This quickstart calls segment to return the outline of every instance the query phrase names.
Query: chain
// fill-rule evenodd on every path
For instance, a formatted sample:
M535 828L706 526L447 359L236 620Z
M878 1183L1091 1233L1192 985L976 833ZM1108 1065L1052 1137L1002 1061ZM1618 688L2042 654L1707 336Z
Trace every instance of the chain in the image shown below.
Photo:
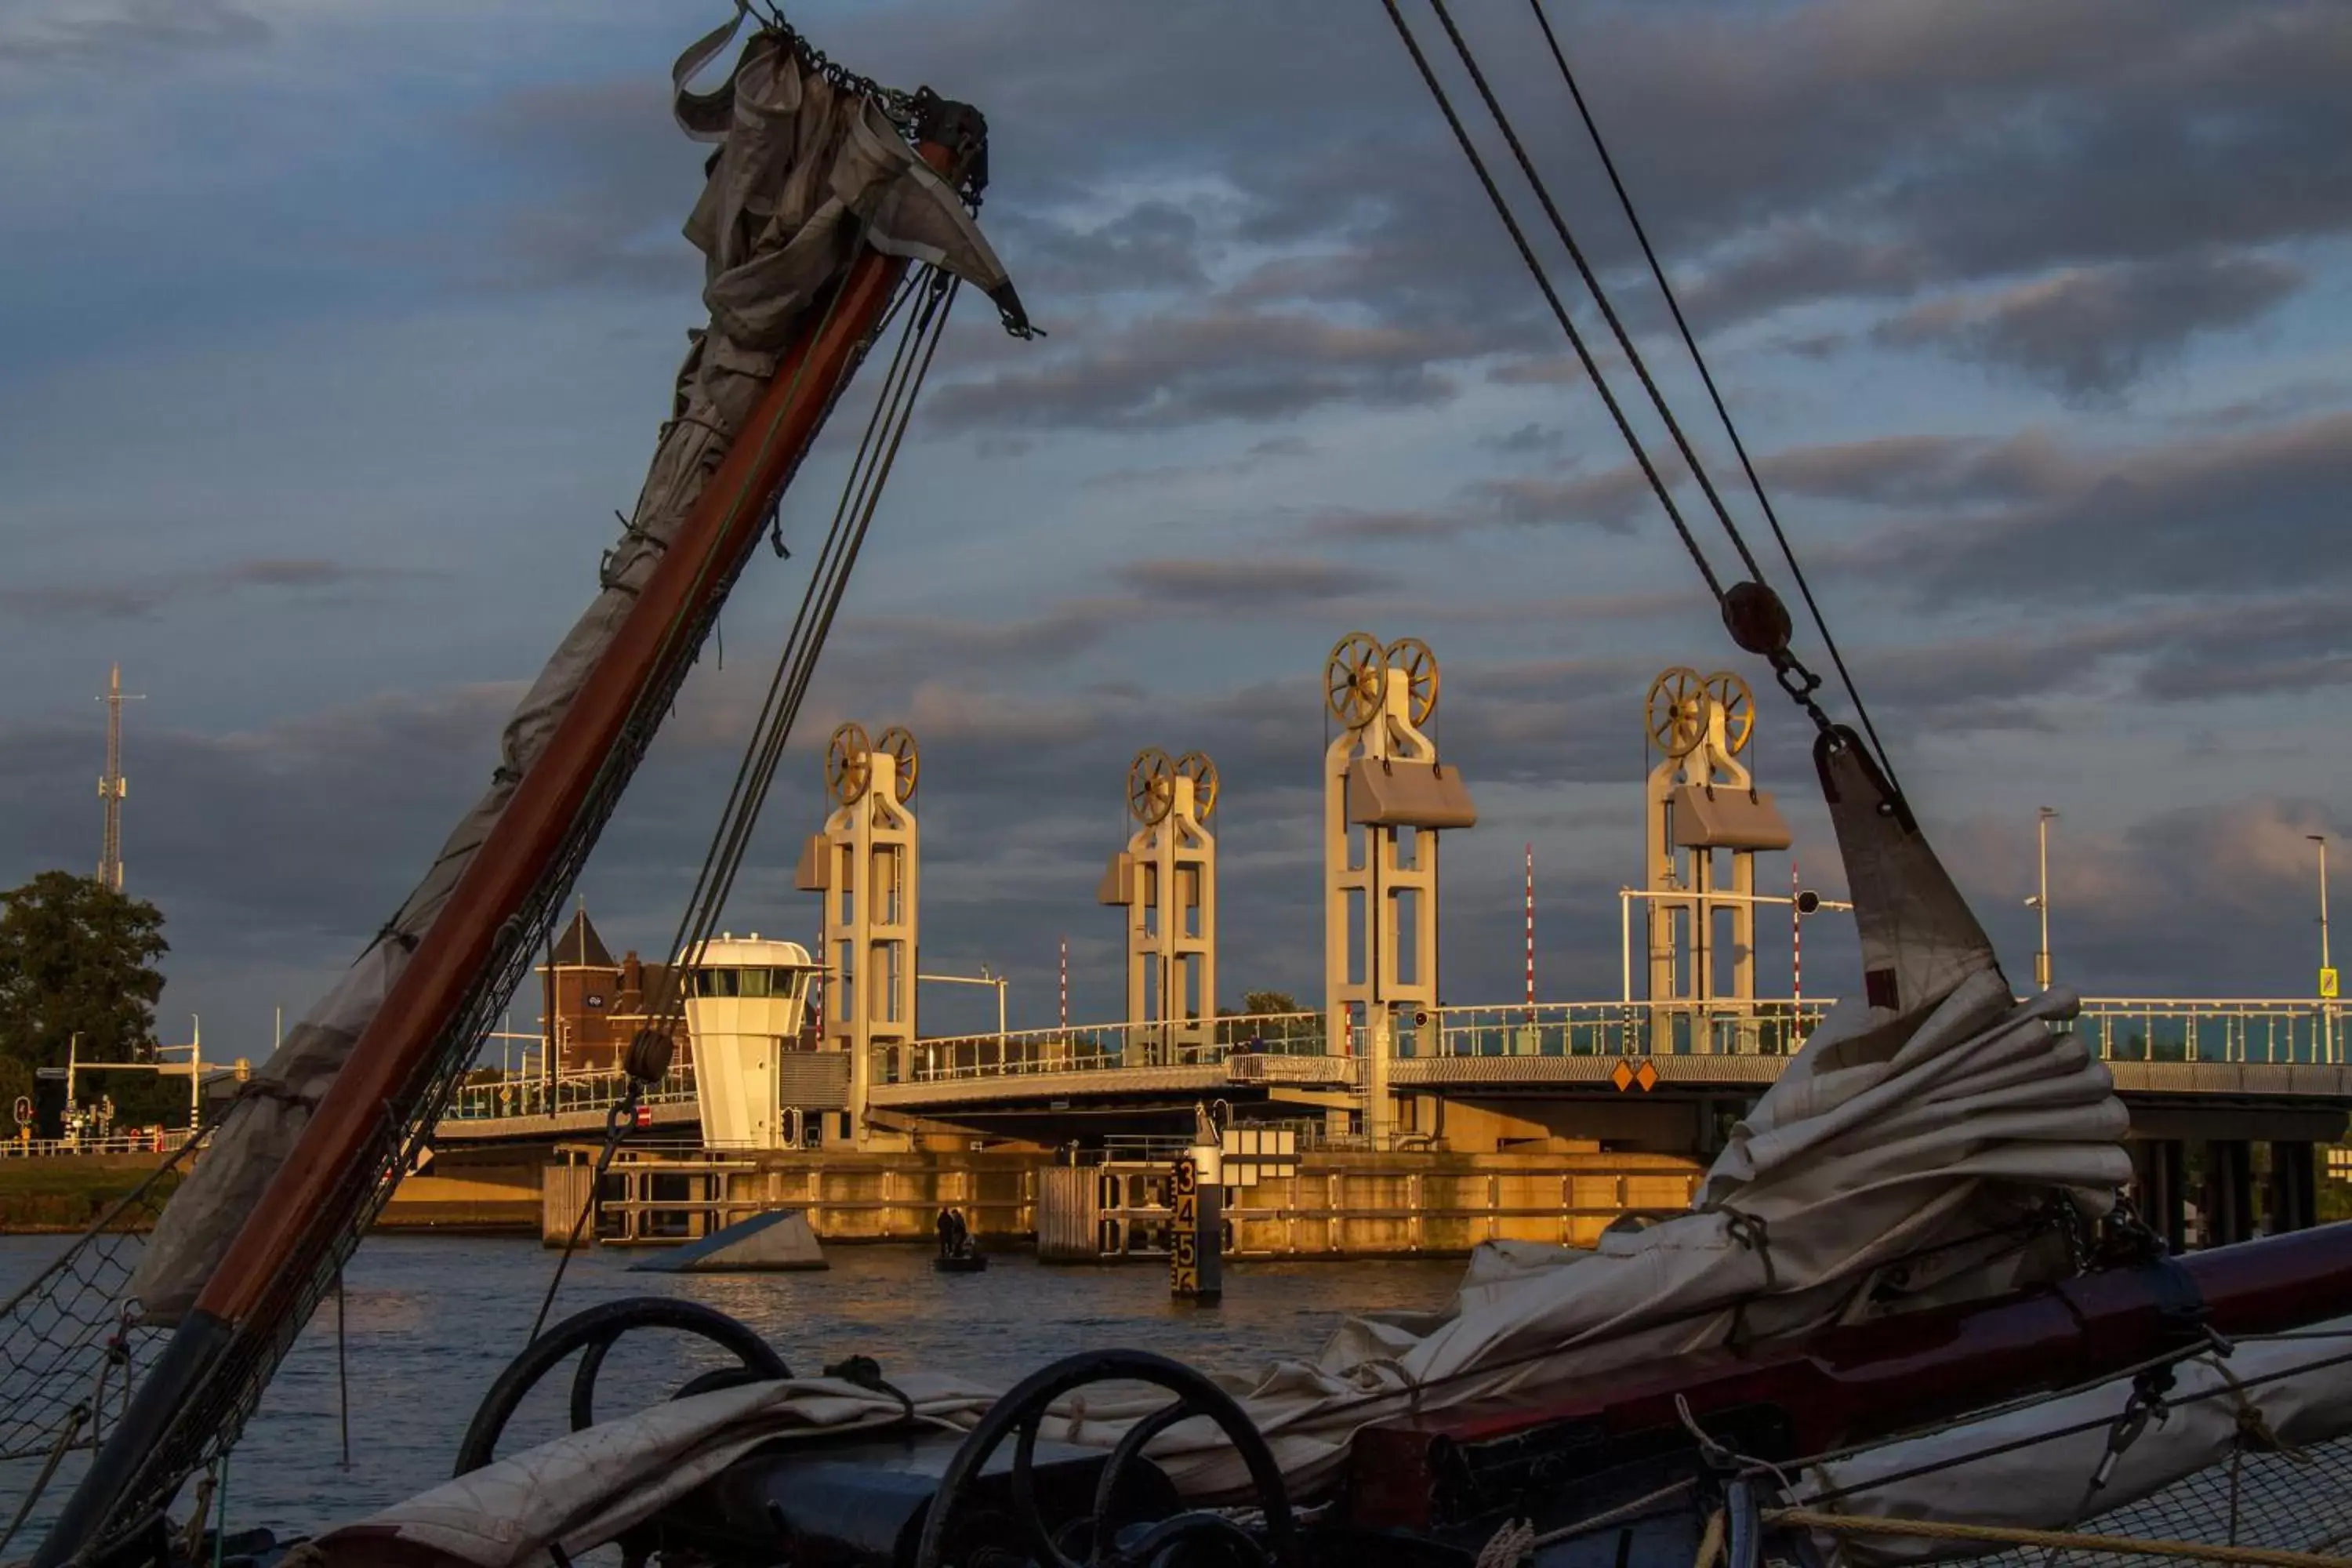
M778 37L811 72L820 76L836 89L871 100L903 132L911 130L916 121L916 95L886 87L834 61L787 22L772 0L760 5L765 28Z

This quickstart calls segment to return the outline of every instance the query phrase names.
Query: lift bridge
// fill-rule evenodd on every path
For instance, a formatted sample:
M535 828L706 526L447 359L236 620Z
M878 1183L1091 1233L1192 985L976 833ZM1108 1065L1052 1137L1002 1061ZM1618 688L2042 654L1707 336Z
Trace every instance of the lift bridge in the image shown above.
M1297 1128L1307 1147L1486 1152L1581 1137L1610 1146L1705 1155L1803 1042L1833 999L1758 994L1754 932L1759 908L1801 922L1846 907L1805 893L1759 894L1756 857L1790 848L1789 828L1747 763L1757 724L1752 693L1738 675L1668 669L1648 689L1643 882L1619 890L1624 946L1615 999L1448 1005L1438 1001L1437 899L1442 834L1476 825L1468 786L1428 736L1442 692L1438 662L1424 643L1350 634L1325 665L1325 702L1337 729L1324 764L1324 1005L1309 1012L1232 1016L1216 1007L1215 765L1202 753L1143 750L1126 780L1131 837L1112 854L1097 898L1121 911L1129 1017L1118 1023L941 1037L917 1028L915 968L920 844L912 805L919 759L909 732L842 727L827 752L831 816L802 856L798 883L824 898L820 957L792 943L729 941L707 952L685 1005L691 1052L640 1100L651 1135L717 1147L907 1150L924 1131L1080 1145L1188 1126L1195 1105L1221 1100L1242 1120ZM2132 1116L2143 1191L2178 1199L2187 1144L2203 1143L2225 1194L2251 1180L2248 1147L2263 1142L2308 1215L2315 1148L2340 1137L2352 1100L2341 1005L2333 1000L2090 996L2071 1026L2110 1067ZM628 1090L619 1072L481 1075L460 1089L436 1139L443 1147L593 1136ZM822 986L813 1032L806 1004Z

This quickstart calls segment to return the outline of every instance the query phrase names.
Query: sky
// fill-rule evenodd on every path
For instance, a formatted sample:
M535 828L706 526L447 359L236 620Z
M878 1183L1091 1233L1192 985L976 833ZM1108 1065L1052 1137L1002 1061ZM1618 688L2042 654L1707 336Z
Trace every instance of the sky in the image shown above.
M1522 853L1537 858L1539 992L1559 1001L1616 994L1619 888L1641 877L1643 692L1666 665L1740 670L1760 692L1756 767L1788 811L1806 885L1843 889L1801 717L1735 647L1377 5L1084 0L796 5L794 23L858 72L976 103L992 123L992 183L980 217L1047 337L1013 342L979 305L951 325L725 923L812 942L819 915L791 870L823 814L820 749L836 721L909 725L922 745L923 968L1007 973L1013 1026L1053 1022L1057 942L1069 940L1076 1019L1119 1011L1119 913L1092 901L1139 747L1208 751L1221 769L1222 994L1319 987L1321 667L1344 633L1424 638L1444 668L1436 736L1482 813L1444 844L1445 1000L1511 1001L1520 988ZM703 155L668 119L669 61L727 10L718 0L12 0L0 29L0 885L96 864L108 664L124 668L127 888L167 916L163 1038L253 1057L365 945L488 778L499 721L580 608L641 477L699 298L699 260L679 237ZM2020 981L2032 974L2035 809L2048 805L2057 973L2094 995L2307 996L2318 959L2316 834L2345 829L2352 645L2339 516L2352 474L2352 11L2338 4L1986 0L1552 0L1559 34L1917 811ZM676 925L808 563L761 553L580 886L610 945L658 952ZM1744 528L1758 519L1526 5L1455 0L1496 88ZM788 539L821 531L857 419L841 417L782 509ZM1852 989L1851 949L1827 917L1807 928L1809 994ZM992 1025L985 992L925 992L927 1032ZM1475 103L1421 0L1405 3L1460 102ZM1788 937L1767 921L1760 989L1786 994Z

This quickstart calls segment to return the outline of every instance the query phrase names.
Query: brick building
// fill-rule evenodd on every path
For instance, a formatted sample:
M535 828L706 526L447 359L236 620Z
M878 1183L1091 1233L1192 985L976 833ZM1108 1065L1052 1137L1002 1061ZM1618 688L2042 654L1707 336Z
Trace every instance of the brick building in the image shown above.
M669 966L643 962L634 949L615 962L583 908L551 948L550 962L536 966L542 990L541 1032L549 1040L560 1074L621 1071L627 1047L639 1032L656 1025L647 1006L677 1008L677 999L663 989ZM677 1047L674 1063L683 1066L691 1058L688 1030L681 1016L671 1027Z

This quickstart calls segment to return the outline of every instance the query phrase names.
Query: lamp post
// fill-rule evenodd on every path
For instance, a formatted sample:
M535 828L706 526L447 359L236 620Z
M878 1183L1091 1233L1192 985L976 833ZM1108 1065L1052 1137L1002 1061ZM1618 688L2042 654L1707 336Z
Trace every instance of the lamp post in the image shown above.
M2319 993L2323 1003L2322 1017L2326 1059L2335 1060L2334 1030L2335 1002L2337 991L2332 961L2328 917L2327 839L2325 834L2310 834L2305 837L2318 846L2319 911L2321 958Z
M923 982L993 986L997 992L999 1020L997 1036L1001 1043L1007 1032L1006 992L1007 977L993 972L988 964L980 964L978 976L919 973L917 979Z
M2037 910L2040 919L2040 942L2036 955L2035 973L2037 988L2047 991L2052 983L2052 956L2050 948L2048 847L2049 824L2060 816L2053 808L2038 807L2037 828L2038 848L2038 894L2025 900L2026 906Z

